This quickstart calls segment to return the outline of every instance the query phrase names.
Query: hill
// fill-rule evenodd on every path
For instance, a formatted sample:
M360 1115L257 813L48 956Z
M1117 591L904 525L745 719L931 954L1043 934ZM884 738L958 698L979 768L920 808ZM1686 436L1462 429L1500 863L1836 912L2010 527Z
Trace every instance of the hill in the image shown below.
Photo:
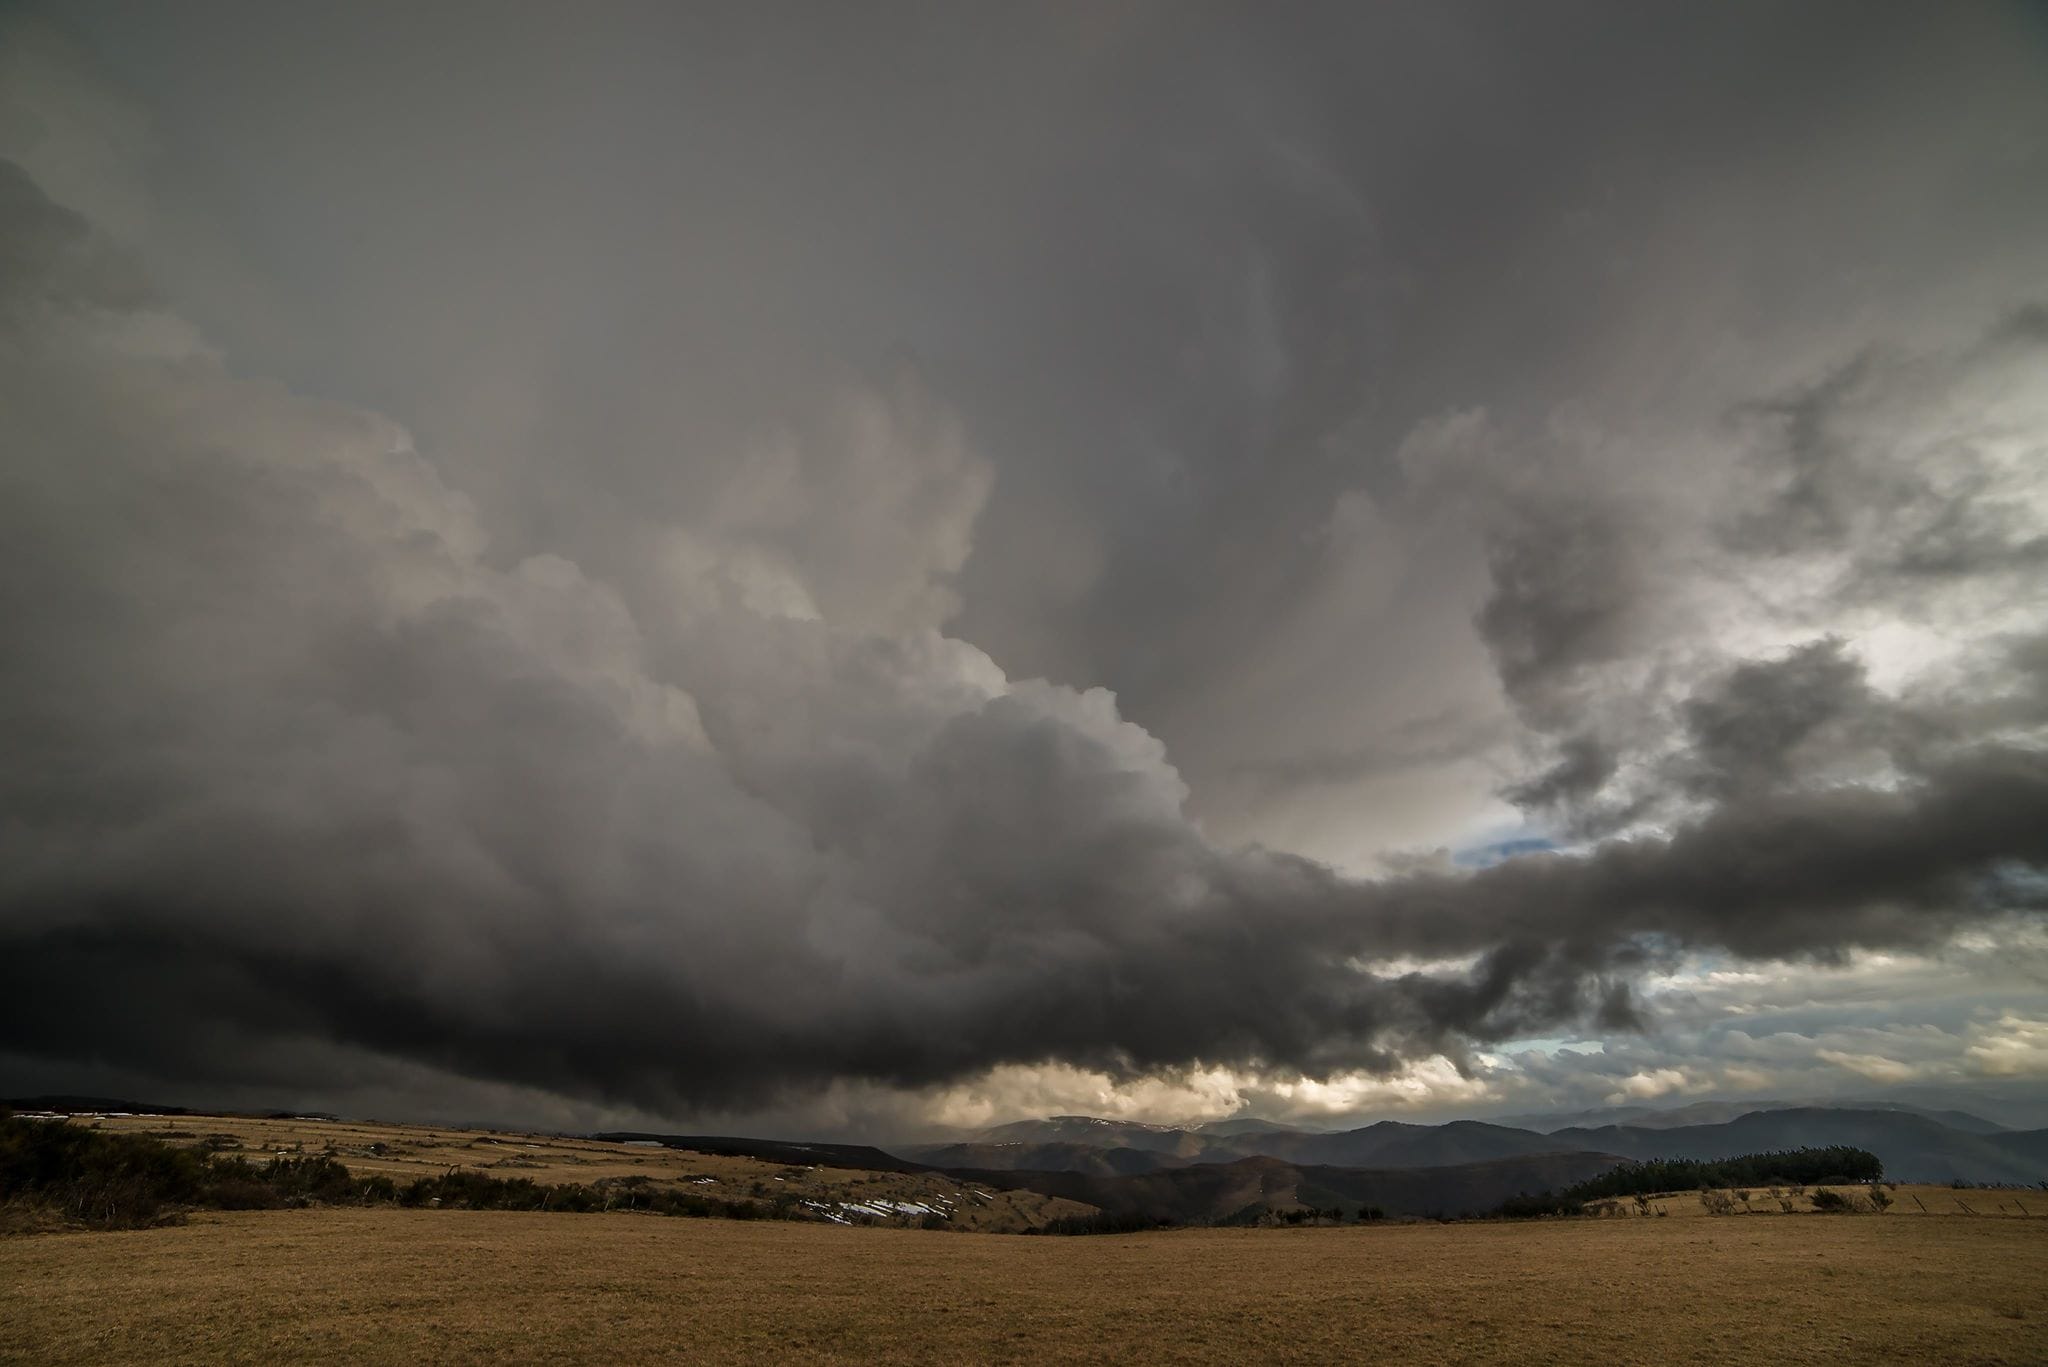
M1589 1147L1530 1132L1477 1121L1457 1121L1434 1126L1384 1120L1360 1129L1324 1134L1293 1132L1245 1135L1229 1141L1242 1152L1264 1154L1299 1163L1386 1168L1415 1168L1482 1163L1501 1159L1562 1152Z
M1540 1113L1494 1118L1495 1124L1549 1134L1564 1130L1620 1125L1649 1129L1663 1129L1726 1123L1756 1112L1813 1109L1866 1111L1886 1111L1921 1116L1966 1133L1989 1134L2004 1132L2010 1127L1959 1109L1932 1109L1904 1103L1875 1101L1817 1107L1808 1102L1782 1100L1714 1101L1695 1102L1675 1107L1625 1106L1605 1107L1577 1112Z
M1566 1187L1606 1171L1622 1161L1611 1154L1554 1153L1436 1167L1371 1169L1295 1164L1268 1156L1247 1157L1228 1163L1192 1165L1127 1176L1100 1176L1079 1172L991 1170L951 1172L952 1177L993 1187L1026 1190L1095 1206L1106 1212L1184 1223L1253 1223L1266 1216L1302 1209L1339 1210L1354 1218L1361 1208L1374 1207L1389 1215L1448 1216L1487 1211L1513 1195Z
M1336 1133L1304 1132L1257 1123L1227 1132L1195 1131L1094 1122L1098 1128L1073 1123L1076 1117L1044 1122L1025 1122L985 1132L981 1143L909 1146L902 1151L913 1160L944 1168L983 1167L993 1169L1132 1173L1201 1164L1229 1163L1247 1157L1271 1157L1298 1164L1352 1167L1399 1168L1437 1167L1567 1151L1581 1146L1536 1133L1469 1120L1434 1126L1388 1121ZM1037 1138L1047 1134L1069 1136L1057 1139Z
M1389 1120L1342 1132L1314 1133L1255 1124L1225 1132L1185 1130L1065 1117L1000 1127L1005 1142L920 1146L905 1151L911 1159L937 1167L1019 1171L1068 1171L1100 1176L1136 1174L1268 1156L1294 1165L1384 1169L1435 1168L1561 1153L1596 1152L1632 1158L1716 1158L1761 1151L1846 1145L1875 1152L1897 1180L1936 1183L1954 1181L2030 1184L2048 1178L2048 1130L2007 1130L1970 1113L1888 1105L1859 1109L1767 1103L1708 1102L1645 1115L1631 1122L1565 1126L1548 1132L1472 1120L1430 1126ZM1741 1104L1754 1108L1730 1117L1725 1111Z
M1083 1116L1055 1116L1040 1120L1025 1120L989 1128L974 1135L971 1142L983 1144L1046 1146L1069 1145L1093 1148L1124 1148L1194 1159L1208 1152L1213 1138L1184 1129Z
M1107 1148L1073 1143L965 1143L920 1147L911 1151L918 1160L941 1170L1058 1171L1101 1176L1130 1175L1189 1165L1190 1160L1169 1153L1126 1147Z
M799 1165L819 1165L876 1172L909 1173L931 1171L931 1165L906 1159L871 1146L829 1143L812 1143L723 1136L697 1136L634 1132L606 1132L590 1136L594 1140L611 1143L654 1144L666 1148L716 1156L756 1159L765 1162Z
M1274 1121L1251 1117L1237 1117L1228 1119L1200 1123L1187 1127L1190 1131L1206 1136L1226 1136L1281 1132L1319 1132L1317 1127L1296 1125L1292 1126Z

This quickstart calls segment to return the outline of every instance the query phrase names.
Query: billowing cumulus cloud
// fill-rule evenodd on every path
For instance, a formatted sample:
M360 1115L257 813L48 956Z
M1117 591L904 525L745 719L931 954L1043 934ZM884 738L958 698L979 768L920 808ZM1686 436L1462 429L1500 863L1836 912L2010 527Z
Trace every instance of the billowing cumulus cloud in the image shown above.
M1759 1091L1791 1076L1788 1053L1870 1084L2036 1077L2042 979L2016 979L1940 1022L1802 1022L1744 1035L1728 985L1851 979L1908 961L1927 984L1973 935L2036 935L2048 880L2048 624L2031 594L2048 520L2048 335L2034 307L1961 283L1924 309L1841 332L1821 295L1739 299L1688 240L1642 196L1688 184L1607 145L1609 188L1544 189L1480 126L1442 131L1473 188L1439 185L1421 147L1358 134L1308 42L1233 48L1241 17L1129 18L1127 26L1054 23L1000 56L935 21L917 41L1074 94L1048 127L1014 125L983 84L943 94L980 141L854 82L836 123L802 103L718 141L675 107L673 161L647 157L628 108L575 116L524 166L532 104L572 117L575 72L524 65L550 34L491 36L454 102L400 67L394 101L429 130L425 149L339 131L263 75L197 104L178 75L127 73L160 104L161 134L55 29L23 28L0 128L0 730L0 1080L564 1117L754 1115L834 1128L977 1123L1042 1108L1188 1120L1244 1107L1297 1116ZM170 177L179 145L244 100L390 176L375 214L349 157L316 185L298 156L237 220L236 193ZM1479 7L1388 35L1453 71L1489 66L1525 19ZM1746 161L1757 195L1832 157L1843 196L1868 198L1872 146L1816 127L1814 146ZM2048 205L2018 199L1954 230L2021 277ZM1606 314L1569 295L1599 241L1636 232L1656 276L1611 280ZM1881 149L1910 177L1998 178L2037 144L1980 168L1923 139ZM623 36L679 42L660 15L619 12L585 38L640 91ZM1543 227L1527 276L1492 264L1494 202ZM1677 322L1647 360L1644 320L1689 299L1772 360ZM216 244L265 232L329 254L343 280ZM1158 22L1221 94L1187 95L1134 32ZM1954 129L2040 103L1999 67ZM1571 46L1533 35L1524 77L1578 71ZM718 32L727 83L769 34ZM1498 342L1436 338L1447 317L1498 319ZM113 68L134 56L101 22L76 21ZM254 166L278 164L241 120L221 133ZM1901 29L1857 59L1868 77L1917 36ZM1428 853L1482 842L1538 852L1498 861ZM1996 34L1964 19L1940 41L1991 52ZM535 176L591 198L523 206ZM423 176L453 166L491 213ZM1886 238L1865 259L1921 285ZM1537 355L1538 312L1572 324Z

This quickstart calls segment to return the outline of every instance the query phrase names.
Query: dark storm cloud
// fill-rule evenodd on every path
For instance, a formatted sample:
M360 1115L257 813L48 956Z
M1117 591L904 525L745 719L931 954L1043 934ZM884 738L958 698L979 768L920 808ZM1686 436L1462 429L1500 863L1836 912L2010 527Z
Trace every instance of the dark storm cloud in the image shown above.
M1478 631L1494 656L1505 692L1534 727L1546 730L1577 715L1582 705L1581 693L1590 671L1634 654L1636 618L1647 606L1643 567L1645 553L1617 511L1581 503L1527 514L1492 538L1488 553L1493 592L1478 617Z
M1993 748L1958 756L1902 790L1767 794L1676 833L1464 874L1353 882L1299 858L1217 849L1182 816L1183 788L1156 741L1117 717L1108 696L1000 680L972 649L939 639L850 636L818 621L712 607L674 649L691 700L655 678L633 622L605 589L559 559L490 568L465 511L388 425L234 379L190 344L142 345L163 320L44 285L17 292L7 392L10 688L7 786L5 1036L17 1051L123 1056L168 1078L212 1079L252 1057L288 1070L295 1039L646 1107L759 1101L845 1077L924 1086L1004 1062L1053 1058L1138 1071L1204 1060L1310 1070L1375 1066L1572 1022L1634 1023L1626 978L1674 946L1765 956L1836 955L1853 946L1928 945L1971 918L2009 910L1990 873L2044 863L2048 768L2034 752ZM1840 701L1855 677L1826 645L1725 680L1692 713L1698 752L1738 778L1769 767L1818 723L1809 695ZM76 219L17 194L34 239L69 233L60 261L92 245ZM1473 957L1473 966L1379 973L1374 962ZM1570 572L1540 582L1568 594L1600 579ZM1586 651L1584 631L1564 628L1559 656Z
M1996 613L2038 547L2033 414L2002 411L2041 340L2032 313L1981 331L2037 249L2039 147L2007 139L2042 99L1991 19L1855 9L1302 11L1289 23L1135 7L885 25L619 11L524 31L443 9L405 26L229 7L210 25L106 5L75 20L188 149L144 178L173 204L94 178L109 120L0 101L0 230L0 633L0 1055L219 1088L408 1069L674 1113L811 1095L850 1079L917 1089L1046 1059L1136 1074L1199 1063L1327 1075L1564 1028L1627 1032L1651 1022L1638 980L1690 950L1818 962L1865 948L1922 948L2029 905L2044 849L2038 623ZM1500 786L1563 833L1627 837L1478 870L1356 879L1287 849L1297 793L1335 814L1347 860L1465 835ZM1976 673L1908 698L1880 679L1839 614L1923 622L1903 582L1933 580ZM1870 346L1926 297L1953 308L1974 340ZM245 282L179 237L198 203L265 273ZM1895 312L1835 327L1876 278L1897 282ZM1990 263L1947 295L1922 286L1927 261Z
M1295 754L1371 751L1387 731L1456 703L1476 734L1490 729L1463 636L1436 629L1472 611L1467 564L1420 564L1399 611L1372 612L1370 595L1328 591L1328 561L1304 535L1346 490L1366 489L1409 526L1395 453L1407 431L1447 409L1483 404L1516 428L1557 403L1668 399L1673 367L1713 373L1729 334L1783 383L1783 322L1859 317L1874 291L1910 310L1933 262L2012 265L2014 226L2040 210L2035 73L1997 15L1844 5L1576 6L1541 15L1519 5L1297 6L1283 23L1245 7L1116 5L987 14L911 5L871 20L804 6L769 17L618 3L507 24L487 6L356 7L312 21L274 6L216 3L184 11L101 0L62 13L183 135L162 183L197 200L269 275L247 309L174 259L175 293L230 355L307 392L345 396L403 417L509 550L559 553L611 582L644 619L667 591L645 548L740 441L826 378L876 372L909 355L962 417L1003 488L978 519L954 628L1014 674L1110 688L1190 774L1198 814L1279 837L1249 815L1275 794L1268 767ZM1401 825L1417 794L1370 803L1375 824Z
M1559 747L1560 755L1556 762L1530 779L1508 786L1503 795L1517 806L1534 810L1567 808L1591 798L1615 775L1616 758L1596 737L1581 735L1568 738Z
M1687 785L1702 795L1724 799L1749 791L1776 787L1797 770L1800 749L1827 728L1853 722L1877 706L1859 662L1847 656L1840 641L1828 640L1809 644L1780 659L1744 663L1713 688L1689 699L1684 708L1687 736L1697 768Z

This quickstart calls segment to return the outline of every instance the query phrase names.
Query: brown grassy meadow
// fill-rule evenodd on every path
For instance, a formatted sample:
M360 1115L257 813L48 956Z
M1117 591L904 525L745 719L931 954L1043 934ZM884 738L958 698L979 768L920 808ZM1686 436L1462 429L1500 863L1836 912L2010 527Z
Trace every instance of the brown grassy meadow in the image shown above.
M1434 1224L1287 1230L1189 1230L1125 1237L1033 1238L646 1217L372 1209L197 1214L184 1226L131 1232L51 1234L0 1240L0 1359L23 1362L776 1361L794 1360L1191 1362L1324 1361L1623 1363L1785 1362L2022 1363L2048 1361L2048 1221L1870 1216Z

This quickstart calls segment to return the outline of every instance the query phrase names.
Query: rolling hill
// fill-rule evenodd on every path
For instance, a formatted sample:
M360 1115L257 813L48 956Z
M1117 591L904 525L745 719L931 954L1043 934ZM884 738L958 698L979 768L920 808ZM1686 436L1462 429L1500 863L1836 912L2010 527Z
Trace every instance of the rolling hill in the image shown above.
M806 1143L725 1136L693 1136L638 1132L606 1132L588 1136L594 1140L617 1143L657 1144L663 1147L723 1157L751 1158L769 1162L800 1165L817 1164L876 1172L911 1173L930 1171L933 1165L912 1161L872 1146L830 1143Z
M1418 1168L1447 1166L1566 1151L1580 1146L1533 1132L1474 1121L1459 1121L1437 1126L1388 1121L1336 1133L1307 1132L1276 1127L1245 1127L1221 1134L1097 1121L1099 1129L1073 1123L1077 1118L1065 1117L1045 1122L1024 1122L984 1132L977 1141L959 1144L906 1146L899 1151L913 1160L944 1168L985 1167L990 1169L1133 1173L1198 1164L1229 1163L1247 1157L1271 1157L1297 1164L1343 1167Z
M1245 1135L1231 1141L1241 1152L1265 1154L1298 1163L1377 1168L1417 1168L1482 1163L1508 1158L1553 1153L1586 1147L1531 1132L1477 1121L1456 1121L1436 1126L1384 1121L1362 1128L1328 1134L1281 1133Z
M1556 1153L1426 1168L1369 1169L1295 1164L1271 1157L1247 1157L1228 1163L1198 1164L1127 1176L1101 1176L1079 1172L957 1171L948 1175L996 1188L1021 1189L1092 1205L1112 1214L1136 1214L1163 1221L1194 1223L1253 1222L1265 1215L1303 1208L1337 1209L1352 1217L1362 1207L1376 1207L1390 1215L1447 1216L1488 1211L1515 1194L1561 1188L1603 1172L1622 1160L1610 1154Z
M967 1143L920 1147L911 1151L919 1161L944 1170L1033 1171L1059 1171L1101 1176L1130 1175L1189 1165L1193 1160L1166 1153L1123 1146L1101 1147L1072 1143Z
M1622 1106L1597 1108L1587 1111L1496 1117L1492 1123L1550 1134L1566 1129L1596 1128L1615 1125L1649 1129L1665 1129L1726 1123L1755 1112L1809 1109L1894 1112L1925 1117L1966 1133L1993 1134L2006 1131L2009 1127L1970 1112L1956 1109L1932 1109L1899 1102L1852 1102L1816 1108L1809 1102L1779 1100L1727 1101L1699 1101L1676 1107Z
M915 1161L952 1170L1074 1172L1098 1177L1125 1176L1265 1157L1294 1165L1384 1170L1431 1169L1561 1153L1592 1152L1635 1158L1719 1158L1760 1151L1841 1144L1867 1149L1882 1158L1888 1174L1903 1181L2027 1183L2048 1179L2048 1130L2007 1131L1968 1112L1926 1111L1900 1106L1862 1108L1804 1107L1771 1103L1730 1117L1725 1111L1736 1103L1711 1102L1642 1116L1628 1123L1568 1126L1548 1132L1469 1120L1429 1126L1390 1120L1334 1133L1306 1132L1260 1124L1237 1126L1228 1131L1174 1129L1068 1116L1004 1126L963 1144L913 1146L900 1151Z
M1055 1116L1040 1120L1026 1120L993 1127L974 1134L972 1142L995 1145L1055 1146L1066 1145L1100 1148L1125 1148L1191 1159L1202 1157L1217 1137L1178 1128L1081 1116Z

